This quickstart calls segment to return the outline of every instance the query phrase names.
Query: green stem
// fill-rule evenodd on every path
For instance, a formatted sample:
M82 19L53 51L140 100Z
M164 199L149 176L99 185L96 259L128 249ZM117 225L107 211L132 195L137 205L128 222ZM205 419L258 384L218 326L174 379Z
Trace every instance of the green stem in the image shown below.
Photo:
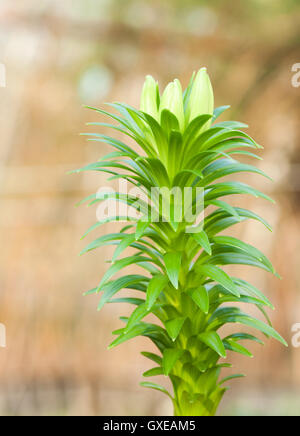
M204 344L198 339L198 335L205 330L208 318L210 314L205 315L201 310L182 288L177 289L179 290L171 289L169 295L169 304L173 306L175 310L179 312L179 316L185 317L185 321L183 326L174 343L174 348L182 350L182 354L175 364L169 375L173 385L174 395L173 403L175 416L213 416L215 413L225 391L225 389L218 386L218 381L221 369L217 364L220 357L216 352Z

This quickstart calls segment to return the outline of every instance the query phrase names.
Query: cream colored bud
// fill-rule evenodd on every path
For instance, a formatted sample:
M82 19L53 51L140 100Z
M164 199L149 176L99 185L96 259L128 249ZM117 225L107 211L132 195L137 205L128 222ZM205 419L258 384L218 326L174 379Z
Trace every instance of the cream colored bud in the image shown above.
M212 86L207 72L206 68L201 68L198 72L196 76L193 84L191 93L189 99L186 112L186 120L188 124L195 118L199 116L204 114L208 114L213 115L214 105L214 98ZM201 130L205 130L209 128L211 124L211 120L209 120Z
M159 120L159 116L157 102L157 83L152 76L148 75L146 78L143 88L141 97L140 110L150 115L158 121Z

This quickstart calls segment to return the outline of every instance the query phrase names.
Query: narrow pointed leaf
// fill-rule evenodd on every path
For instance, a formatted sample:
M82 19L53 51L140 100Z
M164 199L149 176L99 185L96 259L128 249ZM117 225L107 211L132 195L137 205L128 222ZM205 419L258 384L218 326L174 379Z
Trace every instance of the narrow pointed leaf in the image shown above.
M157 390L164 393L165 394L170 398L172 399L172 398L168 391L163 387L157 384L150 382L142 382L139 384L143 387L151 388L152 389Z
M211 255L211 248L209 240L207 235L203 229L201 232L197 233L193 233L192 236L199 245L210 255Z
M264 345L263 341L262 341L254 336L250 334L244 333L236 333L231 335L230 335L225 338L225 340L231 339L236 340L250 340L258 343L262 345Z
M146 277L139 275L127 275L127 276L119 278L106 284L103 288L103 294L98 305L97 311L98 310L100 310L104 305L107 302L119 291L124 288L130 287L140 283L147 279ZM96 292L99 292L97 287Z
M164 375L169 375L175 364L180 357L183 353L183 350L175 348L168 348L164 350L162 363Z
M134 310L129 318L124 332L127 333L143 318L149 313L149 310L147 308L145 303L140 305Z
M191 297L200 309L206 314L208 313L209 307L209 298L208 293L205 287L203 286L198 286L200 287L189 289L187 292Z
M179 317L174 319L166 321L165 324L166 329L168 333L168 334L173 341L175 341L184 323L185 319L185 317Z
M219 385L221 385L228 381L239 378L243 378L246 376L243 374L234 374L229 376L228 376L222 379L219 383Z
M230 108L230 105L224 105L219 107L218 107L214 109L213 116L213 121L217 118L226 110Z
M225 349L231 351L244 355L248 357L253 357L252 353L250 352L244 347L237 342L231 339L227 339L223 341Z
M151 369L144 372L143 375L145 377L149 377L162 375L164 374L163 369L162 367L155 367Z
M225 358L226 356L226 352L222 341L218 334L215 332L211 331L209 332L205 332L198 335L198 338L209 347L212 349L222 357Z
M168 276L171 282L176 289L178 288L178 282L181 263L181 253L175 252L169 252L164 255L164 260L167 273Z
M144 234L145 230L149 227L150 223L151 222L141 220L137 222L135 234L135 239L138 240Z
M156 363L161 366L162 362L162 357L159 356L153 353L149 352L141 352L142 355L147 358L155 362Z
M130 235L126 235L117 247L112 258L112 262L115 262L116 260L119 256L126 248L132 244L135 239L135 236L132 234L128 234Z
M113 264L111 266L106 272L103 277L99 285L98 290L100 291L105 283L115 274L121 269L122 269L132 264L140 264L148 260L148 258L136 255L122 259L118 260Z
M164 275L160 274L155 276L150 280L147 290L147 294L146 301L147 309L150 310L153 305L164 288L168 282L168 278Z
M221 284L226 289L234 295L238 296L239 298L240 294L235 284L229 276L222 270L216 266L210 265L199 265L198 270L201 274L206 275L213 280Z

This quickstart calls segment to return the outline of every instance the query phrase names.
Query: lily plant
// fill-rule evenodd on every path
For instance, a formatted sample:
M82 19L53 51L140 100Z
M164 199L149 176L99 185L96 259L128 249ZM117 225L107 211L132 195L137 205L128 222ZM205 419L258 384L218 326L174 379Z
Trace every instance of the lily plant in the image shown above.
M109 348L119 345L138 336L148 337L156 348L141 354L154 363L154 367L143 374L146 379L140 385L158 390L171 398L176 416L214 416L230 379L244 376L238 373L224 378L223 369L231 366L227 359L229 353L233 352L252 357L251 352L240 342L247 341L264 342L247 331L252 328L287 345L285 341L272 327L265 308L274 308L267 297L254 286L241 278L230 276L222 267L235 264L252 266L276 274L271 263L263 253L253 246L223 232L232 226L249 219L258 221L270 231L270 226L262 217L247 209L230 205L226 200L231 195L246 194L272 201L268 196L247 184L234 180L218 180L235 173L248 172L267 177L263 171L255 166L240 162L237 157L260 159L254 152L262 148L243 130L247 125L234 121L216 122L217 118L230 106L214 107L213 89L206 68L201 68L191 79L187 89L183 92L179 79L169 83L161 96L157 81L147 75L142 92L140 110L122 103L109 104L113 112L90 108L113 119L117 124L95 122L87 124L112 128L119 133L116 138L100 133L88 133L90 140L104 142L115 150L99 160L76 171L90 170L108 173L111 179L121 179L134 187L135 195L110 190L91 195L85 200L93 204L113 199L136 212L132 216L114 215L98 220L86 234L107 222L129 221L120 231L100 236L88 245L82 253L110 244L116 246L110 265L99 284L85 294L101 294L98 311L107 303L125 303L134 306L130 316L120 318L124 325L113 333L115 337ZM256 306L266 321L246 313L235 303L244 303ZM172 387L171 391L148 379L160 375L168 376ZM227 335L222 335L222 327L229 323L234 323L247 327ZM173 195L177 188L181 194L188 188L191 192L190 197ZM138 272L131 274L125 273L125 267L136 265ZM115 297L123 289L133 295ZM124 138L130 138L130 145L120 139L120 131ZM124 252L129 247L134 250L124 258ZM155 218L148 212L155 210ZM153 314L150 323L148 314Z

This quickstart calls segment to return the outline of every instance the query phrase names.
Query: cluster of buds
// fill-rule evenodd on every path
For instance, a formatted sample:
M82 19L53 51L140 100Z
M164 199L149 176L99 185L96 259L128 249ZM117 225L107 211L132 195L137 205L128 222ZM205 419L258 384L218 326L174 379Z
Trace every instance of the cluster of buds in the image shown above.
M180 131L183 132L189 123L198 116L206 114L213 115L214 101L213 90L206 68L201 68L192 80L189 95L187 96L185 104L180 80L176 79L167 85L161 97L159 91L158 84L152 76L147 76L144 85L142 92L140 110L150 115L159 122L161 121L161 115L163 110L168 110L177 118ZM205 130L209 128L211 124L211 119L200 129Z

